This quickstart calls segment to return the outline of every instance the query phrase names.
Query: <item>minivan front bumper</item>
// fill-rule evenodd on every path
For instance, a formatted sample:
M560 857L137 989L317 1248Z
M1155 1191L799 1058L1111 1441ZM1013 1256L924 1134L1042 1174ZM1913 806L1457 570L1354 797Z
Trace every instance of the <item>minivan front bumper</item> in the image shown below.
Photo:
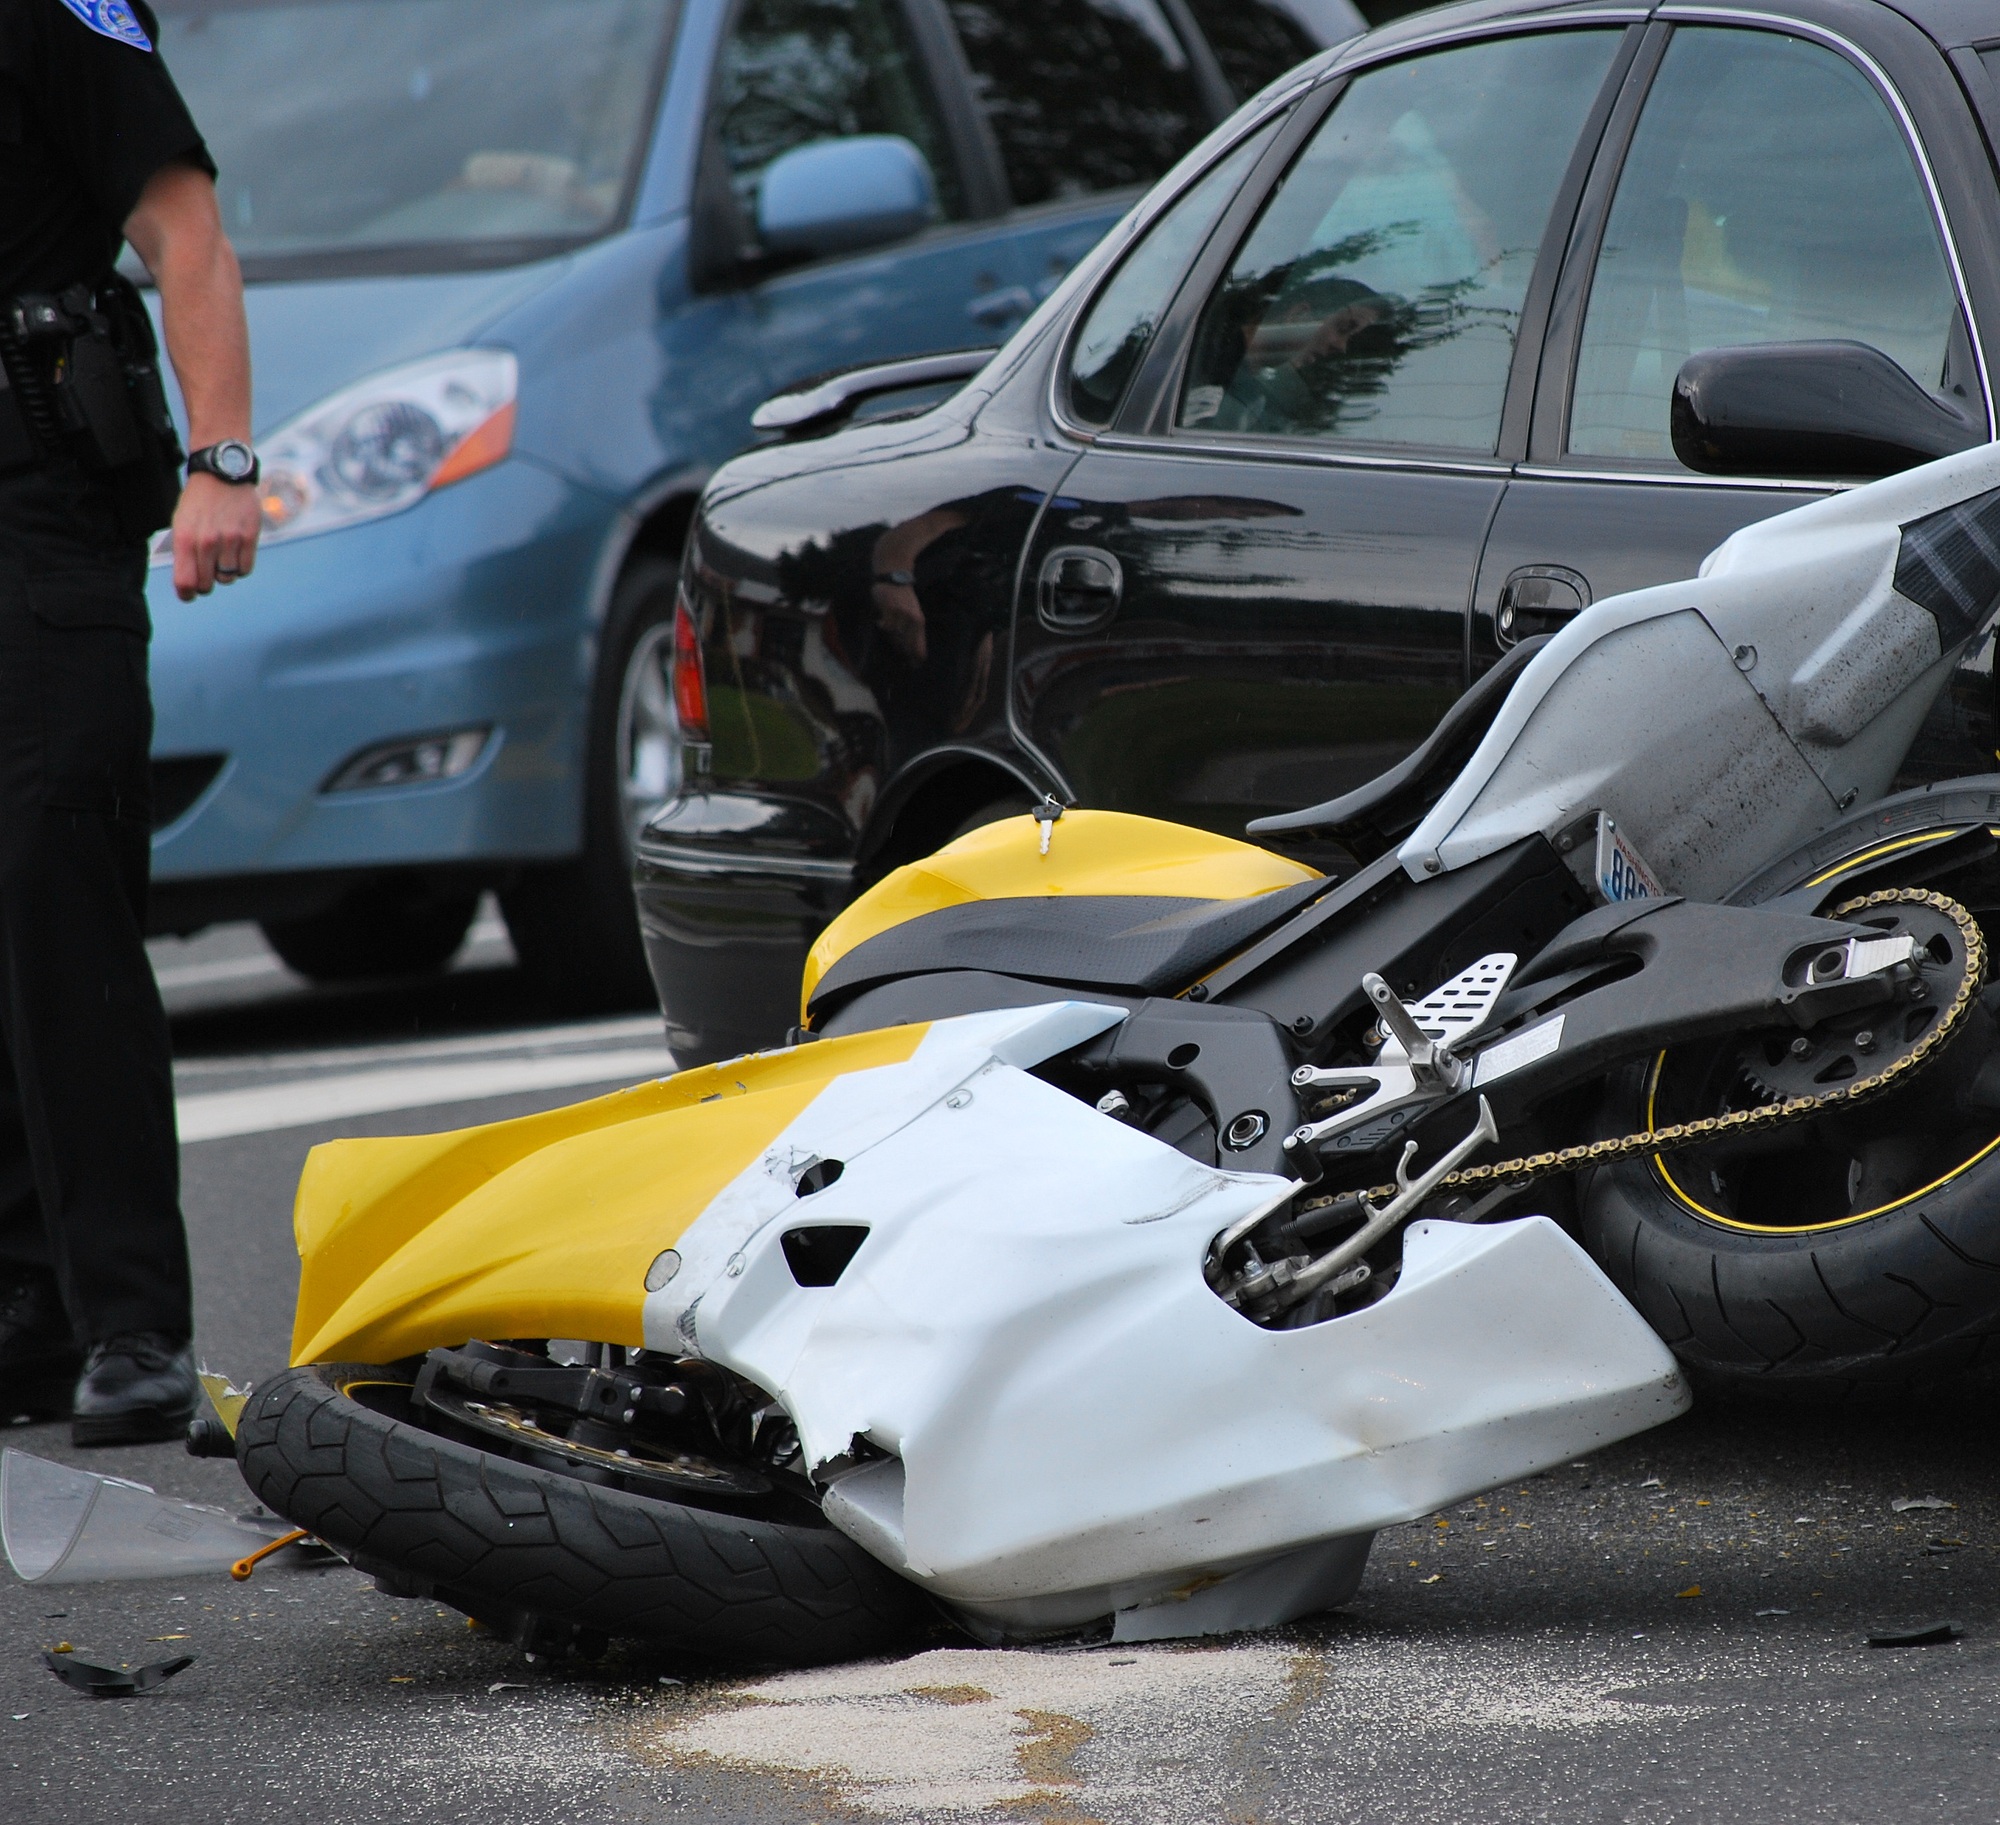
M390 518L268 549L250 578L189 605L176 601L165 566L150 573L156 780L211 779L155 831L153 870L165 898L228 902L227 884L326 871L537 860L574 853L581 844L581 768L593 650L592 585L618 510L614 504L518 456ZM410 736L488 730L475 762L456 777L362 790L327 790L342 765L367 748Z

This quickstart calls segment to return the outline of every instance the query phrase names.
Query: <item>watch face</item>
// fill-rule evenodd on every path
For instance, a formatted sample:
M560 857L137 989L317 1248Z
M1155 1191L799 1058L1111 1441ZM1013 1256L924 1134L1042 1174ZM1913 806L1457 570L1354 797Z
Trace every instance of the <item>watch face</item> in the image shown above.
M213 447L212 460L216 468L225 479L235 480L245 477L251 472L255 461L253 453L247 445L236 441L224 441Z

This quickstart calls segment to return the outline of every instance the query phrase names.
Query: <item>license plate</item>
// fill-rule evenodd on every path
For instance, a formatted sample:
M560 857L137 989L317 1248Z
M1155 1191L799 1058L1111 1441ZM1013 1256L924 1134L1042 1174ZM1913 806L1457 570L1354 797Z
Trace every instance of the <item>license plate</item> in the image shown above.
M1598 820L1595 863L1598 887L1608 902L1621 902L1650 897L1663 897L1664 891L1658 879L1609 816L1600 811Z

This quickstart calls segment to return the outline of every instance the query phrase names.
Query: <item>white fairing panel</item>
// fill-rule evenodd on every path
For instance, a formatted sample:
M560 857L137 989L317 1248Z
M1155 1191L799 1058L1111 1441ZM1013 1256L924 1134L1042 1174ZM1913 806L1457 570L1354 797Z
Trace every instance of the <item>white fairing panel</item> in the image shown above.
M1113 1614L1125 1640L1266 1624L1338 1601L1354 1588L1373 1531L1670 1418L1688 1399L1666 1348L1579 1249L1543 1217L1482 1228L1423 1222L1409 1230L1402 1276L1388 1296L1358 1313L1292 1332L1265 1331L1220 1302L1202 1278L1203 1254L1222 1227L1292 1196L1293 1182L1204 1166L1027 1074L1026 1067L1122 1017L1121 1010L1061 1004L936 1022L910 1061L841 1079L687 1233L687 1270L646 1305L649 1345L698 1351L774 1392L798 1424L808 1465L833 1478L825 1512L856 1540L994 1635L1058 1628ZM865 1225L870 1233L834 1286L797 1285L781 1247L784 1231L807 1224ZM791 1183L813 1157L844 1162L833 1185L801 1199Z
M1849 804L1884 793L1959 656L1986 631L1992 604L1961 605L1942 619L1895 589L1904 528L2000 489L2000 446L1987 445L1782 514L1737 532L1709 557L1697 579L1604 599L1575 617L1525 669L1470 763L1399 853L1413 878L1461 867L1536 832L1551 836L1584 813L1606 811L1674 893L1717 898L1772 855L1821 829ZM2000 516L1984 508L1963 534L1977 545Z

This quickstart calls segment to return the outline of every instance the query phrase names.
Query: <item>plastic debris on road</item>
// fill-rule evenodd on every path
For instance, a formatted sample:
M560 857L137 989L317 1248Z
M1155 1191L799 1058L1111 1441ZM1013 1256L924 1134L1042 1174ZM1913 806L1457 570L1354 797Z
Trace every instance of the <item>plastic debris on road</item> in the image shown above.
M205 1505L163 1497L142 1483L81 1470L9 1448L0 1452L0 1546L14 1572L27 1583L52 1585L223 1572L291 1529L276 1517L242 1517Z
M136 1695L151 1691L195 1662L192 1654L130 1668L91 1661L71 1653L43 1652L40 1658L60 1681L86 1696L104 1698Z
M1962 1638L1964 1631L1958 1623L1946 1620L1895 1631L1878 1631L1867 1636L1867 1645L1872 1648L1918 1647L1944 1644Z
M1904 1497L1893 1499L1890 1505L1894 1512L1954 1510L1958 1505L1932 1495L1918 1497Z

